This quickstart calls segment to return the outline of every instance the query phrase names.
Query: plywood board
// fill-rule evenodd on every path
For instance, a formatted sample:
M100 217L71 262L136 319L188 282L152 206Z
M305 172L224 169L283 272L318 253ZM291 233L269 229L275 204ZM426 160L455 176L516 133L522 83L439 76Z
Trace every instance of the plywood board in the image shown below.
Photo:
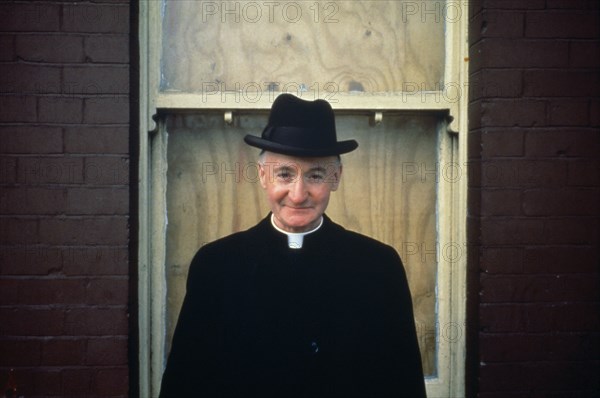
M444 1L306 1L284 2L222 1L165 1L162 40L161 92L200 92L233 91L246 93L271 90L297 93L302 88L318 94L336 92L393 92L423 90L427 91L442 90L444 66L444 33L447 14Z

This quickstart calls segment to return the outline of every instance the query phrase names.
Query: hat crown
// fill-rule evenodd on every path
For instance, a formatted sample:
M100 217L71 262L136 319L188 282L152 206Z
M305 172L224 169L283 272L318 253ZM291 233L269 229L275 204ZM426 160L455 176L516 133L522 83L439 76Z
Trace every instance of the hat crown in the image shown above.
M313 101L309 101L303 100L290 94L281 94L276 100L273 105L270 113L267 127L292 127L309 130L314 130L329 133L324 135L329 137L331 142L336 142L336 133L334 112L331 106L327 101L320 99Z
M337 138L334 113L330 104L324 100L307 101L290 94L285 93L278 96L272 106L267 125L262 133L261 138L249 135L244 138L247 143L265 150L289 155L306 156L325 156L342 154L355 149L358 145L354 140L338 142Z

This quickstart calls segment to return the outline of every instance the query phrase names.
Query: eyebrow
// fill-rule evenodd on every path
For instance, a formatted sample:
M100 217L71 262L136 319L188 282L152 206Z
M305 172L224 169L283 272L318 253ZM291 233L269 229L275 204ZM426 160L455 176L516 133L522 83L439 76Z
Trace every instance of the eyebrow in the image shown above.
M284 171L291 170L295 171L302 170L298 167L296 167L289 165L279 165L281 166L276 166L274 167L274 171ZM327 168L320 166L316 166L307 170L305 173L316 172L327 172Z

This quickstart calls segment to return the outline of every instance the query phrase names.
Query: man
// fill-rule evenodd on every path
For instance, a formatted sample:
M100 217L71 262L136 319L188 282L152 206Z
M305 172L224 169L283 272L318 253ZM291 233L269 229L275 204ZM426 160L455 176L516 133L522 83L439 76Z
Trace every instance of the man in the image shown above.
M282 94L274 101L267 126L260 137L247 135L245 142L262 150L259 160L259 176L272 212L256 226L203 246L192 260L188 277L186 296L181 310L161 388L161 397L333 398L407 397L416 398L425 396L422 368L415 330L411 298L401 260L394 249L370 238L347 230L331 221L325 214L331 192L337 190L342 174L341 155L357 148L356 140L337 142L333 110L325 100L305 101L288 94Z

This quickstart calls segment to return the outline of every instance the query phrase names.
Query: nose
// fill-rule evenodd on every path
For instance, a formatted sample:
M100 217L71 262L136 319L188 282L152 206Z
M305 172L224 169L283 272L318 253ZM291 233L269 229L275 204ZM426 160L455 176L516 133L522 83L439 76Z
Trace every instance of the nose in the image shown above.
M297 204L301 204L307 199L308 195L306 184L303 177L299 176L290 186L288 196L292 203Z

